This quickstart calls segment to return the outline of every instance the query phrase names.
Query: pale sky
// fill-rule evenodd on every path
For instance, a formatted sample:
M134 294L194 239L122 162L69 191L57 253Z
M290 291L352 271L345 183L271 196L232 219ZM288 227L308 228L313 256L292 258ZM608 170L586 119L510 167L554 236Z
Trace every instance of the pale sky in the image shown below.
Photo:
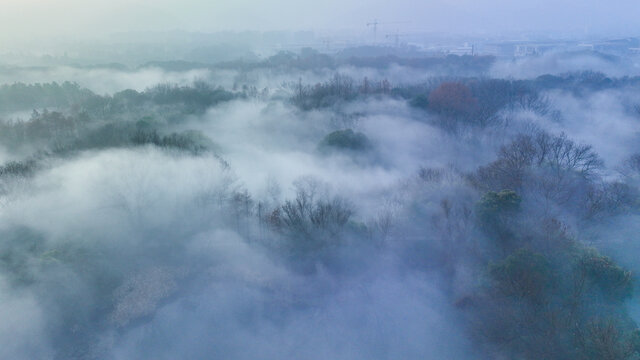
M377 17L381 21L406 21L410 24L398 26L415 30L439 32L470 33L479 31L493 33L528 30L573 31L587 30L591 33L621 33L633 35L640 30L640 1L634 0L449 0L267 0L260 1L250 0L0 0L0 40L63 35L70 38L125 31L150 30L173 30L177 29L208 32L223 30L295 30L366 29L365 23Z

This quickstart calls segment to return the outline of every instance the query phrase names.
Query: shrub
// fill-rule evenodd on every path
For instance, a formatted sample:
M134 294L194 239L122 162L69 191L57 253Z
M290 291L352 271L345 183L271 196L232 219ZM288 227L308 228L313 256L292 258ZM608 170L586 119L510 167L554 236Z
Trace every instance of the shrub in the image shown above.
M335 131L325 136L319 145L319 150L324 151L334 149L356 151L365 151L372 147L367 137L363 134L349 129L345 130L341 130Z

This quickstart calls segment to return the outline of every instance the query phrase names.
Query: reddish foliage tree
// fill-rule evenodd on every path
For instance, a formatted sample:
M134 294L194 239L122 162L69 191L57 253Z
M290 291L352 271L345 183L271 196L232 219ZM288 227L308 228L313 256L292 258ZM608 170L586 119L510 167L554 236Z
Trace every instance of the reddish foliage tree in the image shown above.
M469 116L477 109L478 101L473 95L469 87L461 83L453 82L447 82L443 83L430 93L428 99L429 108L434 111L443 114L455 116Z

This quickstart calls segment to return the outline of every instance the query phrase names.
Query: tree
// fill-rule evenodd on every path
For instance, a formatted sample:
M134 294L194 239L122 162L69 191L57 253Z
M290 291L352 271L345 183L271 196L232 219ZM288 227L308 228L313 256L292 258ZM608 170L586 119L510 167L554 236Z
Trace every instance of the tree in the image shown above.
M509 190L503 190L499 192L491 191L485 194L476 207L476 211L480 227L486 234L494 239L501 250L505 255L515 243L515 235L512 229L515 217L520 208L521 199L519 195L513 191Z
M489 273L492 280L494 289L504 296L537 303L542 303L547 295L547 288L550 287L553 281L553 276L550 264L546 258L540 254L534 253L528 250L519 250L502 261L495 264L490 264L489 269Z
M530 134L521 134L508 144L501 147L498 153L498 159L488 165L480 167L475 173L469 176L472 184L482 190L497 191L503 189L512 189L524 195L530 194L538 201L560 204L585 216L589 214L591 195L593 191L595 182L599 177L599 171L603 166L603 162L590 146L573 143L565 134L552 135L544 131L535 131Z
M469 87L459 82L445 82L429 93L428 102L429 109L439 114L456 118L468 119L477 109L478 101L473 95Z
M557 248L555 252L545 255L526 249L520 249L500 261L490 264L487 271L488 281L472 308L477 312L476 333L509 357L525 359L636 359L639 355L639 333L634 321L625 313L623 301L631 296L631 274L594 250L575 244L571 249Z
M296 187L296 197L275 208L267 217L267 222L277 231L289 239L290 249L295 253L305 253L317 251L336 244L354 212L350 203L339 196L330 197L320 194L320 183L312 179L308 178L297 182Z
M350 129L342 130L335 131L325 136L319 145L319 149L322 151L337 150L360 151L365 151L371 148L370 140L362 133L354 131Z

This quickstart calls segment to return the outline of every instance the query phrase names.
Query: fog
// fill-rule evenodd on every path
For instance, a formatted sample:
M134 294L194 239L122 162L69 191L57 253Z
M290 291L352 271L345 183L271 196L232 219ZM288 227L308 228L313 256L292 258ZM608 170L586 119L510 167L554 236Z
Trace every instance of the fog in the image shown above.
M8 1L0 14L0 172L0 359L539 359L632 360L640 358L640 309L637 305L637 232L640 221L640 104L639 39L634 38L636 3L601 3L472 1L307 3L277 0L252 5L245 1Z
M72 81L99 94L110 94L129 89L141 91L159 84L167 83L178 84L183 86L191 84L195 81L209 78L211 74L205 68L182 72L169 72L156 68L146 68L135 71L125 71L106 68L87 69L68 67L53 67L51 68L10 68L0 72L0 84L10 84L18 82L33 83L44 83Z
M531 58L523 58L497 62L491 70L492 76L499 77L509 77L522 79L533 78L543 75L550 74L559 74L583 71L596 71L614 77L637 76L640 71L637 57L631 56L623 58L594 53L586 51L582 52L569 53L563 52L551 52Z
M190 31L253 30L263 31L274 30L292 30L365 29L365 24L376 18L392 21L412 22L408 29L437 32L460 33L490 33L516 31L553 31L562 33L587 31L598 34L617 34L638 30L635 15L640 9L636 2L622 0L604 4L594 0L584 1L578 4L573 1L521 1L517 3L501 0L488 0L480 2L468 0L419 2L404 0L391 2L378 0L365 3L354 1L328 1L320 2L281 0L264 1L258 4L246 0L242 1L166 0L152 2L144 0L89 1L73 0L41 1L36 0L5 0L0 22L4 40L8 41L15 37L51 35L81 37L125 31L186 29Z

